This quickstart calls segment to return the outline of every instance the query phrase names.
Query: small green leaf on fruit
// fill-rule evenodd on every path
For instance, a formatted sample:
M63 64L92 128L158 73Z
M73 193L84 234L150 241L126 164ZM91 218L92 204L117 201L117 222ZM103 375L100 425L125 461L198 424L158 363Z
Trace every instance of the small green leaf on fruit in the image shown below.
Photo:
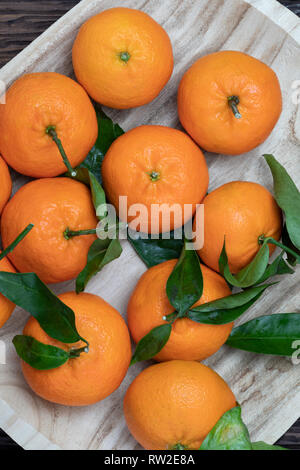
M155 356L161 351L168 341L172 330L172 324L163 324L158 326L153 329L145 336L140 340L136 347L136 349L131 361L130 365L134 365L136 363L140 361L149 360Z
M247 428L243 422L241 416L241 408L238 406L228 411L223 415L204 440L199 450L252 450L249 433Z
M183 316L187 311L191 307L201 298L203 291L203 279L199 257L195 251L187 249L187 243L185 242L181 255L167 282L166 290L168 298L171 304L179 314L179 316Z
M32 367L39 370L49 370L57 368L61 366L66 363L69 359L69 353L60 348L50 345L43 344L32 337L23 335L18 335L14 337L13 341L16 351L18 355L21 359Z

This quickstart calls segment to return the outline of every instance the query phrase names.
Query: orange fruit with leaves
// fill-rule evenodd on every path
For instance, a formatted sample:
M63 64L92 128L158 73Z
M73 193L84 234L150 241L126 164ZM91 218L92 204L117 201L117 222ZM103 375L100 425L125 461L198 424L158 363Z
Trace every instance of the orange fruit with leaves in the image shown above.
M166 232L181 227L195 212L197 204L201 202L207 191L209 178L207 166L203 154L189 136L178 130L162 126L147 125L135 128L119 137L112 145L105 156L102 167L103 184L109 201L118 209L120 219L128 218L132 228L145 232L157 233ZM127 196L127 212L121 211L120 196ZM167 226L164 221L163 212L153 212L164 204ZM132 225L137 216L139 221L136 227ZM191 212L185 210L185 205L190 205ZM135 204L143 205L142 209Z
M0 181L1 185L0 194L0 214L2 213L3 209L5 206L10 197L12 189L12 182L8 167L5 161L0 157Z
M9 319L15 308L15 304L9 300L1 294L0 295L0 328L2 328L7 321ZM15 273L16 272L14 268L7 258L8 257L4 257L0 262L0 271L9 272Z
M280 240L282 231L282 214L272 194L260 184L242 181L235 181L223 185L210 193L203 199L204 209L204 245L198 252L201 259L205 264L216 271L219 271L219 259L225 240L229 266L232 273L237 273L251 262L261 247L260 241L262 237L271 237L278 241ZM275 245L269 244L270 254L275 251ZM197 232L197 226L193 228ZM200 226L198 230L203 230Z
M144 12L127 8L111 8L91 18L80 29L73 47L73 65L77 79L84 87L92 98L99 103L113 108L122 109L137 107L150 102L160 93L170 78L173 70L173 57L172 46L168 34L157 22Z
M205 150L216 153L235 155L248 152L264 142L270 134L279 119L282 109L282 96L279 81L274 71L264 63L246 54L236 51L221 51L202 57L196 61L184 75L179 86L178 97L178 110L181 123L186 130L199 145Z
M86 265L88 251L96 236L90 235L70 236L68 232L95 229L97 225L97 220L90 191L86 185L68 178L46 178L33 181L21 187L6 206L1 219L1 231L4 249L6 248L29 223L34 224L34 228L30 232L8 256L11 261L20 272L34 272L46 283L57 283L72 279L78 275Z
M148 269L142 276L138 282L128 304L127 312L129 329L134 340L137 343L154 328L167 322L162 318L175 311L168 299L166 291L166 284L178 260L170 260ZM167 343L154 359L158 361L167 361L175 359L186 360L203 360L215 353L226 341L230 334L233 327L233 323L221 325L200 324L187 318L181 318L176 320L172 326L172 332ZM195 306L200 305L230 295L231 291L224 279L219 275L205 266L201 265L203 280L203 292L202 296Z
M173 361L153 365L144 370L137 376L128 389L124 401L124 409L125 417L129 430L137 441L147 450L163 450L180 448L190 450L198 450L202 442L224 413L236 405L235 397L225 381L215 372L205 365L192 361Z
M130 363L131 351L131 346L129 334L126 324L118 311L98 296L85 293L77 294L73 292L60 294L59 298L75 312L76 327L79 332L89 343L89 351L76 358L70 359L63 365L55 369L48 370L38 370L22 361L22 370L27 383L36 394L48 401L69 406L84 406L92 404L104 399L119 387L125 376ZM51 338L44 332L35 318L31 317L23 330L24 335L32 337L42 343L58 347L65 350L80 348L83 344L79 343L67 345Z
M44 177L53 177L68 171L58 149L49 132L55 132L69 158L71 166L76 167L84 160L96 141L98 133L98 126L96 114L92 104L85 90L73 80L61 74L49 72L50 73L34 73L25 75L19 78L6 92L6 104L0 104L0 151L8 164L19 173L37 178Z

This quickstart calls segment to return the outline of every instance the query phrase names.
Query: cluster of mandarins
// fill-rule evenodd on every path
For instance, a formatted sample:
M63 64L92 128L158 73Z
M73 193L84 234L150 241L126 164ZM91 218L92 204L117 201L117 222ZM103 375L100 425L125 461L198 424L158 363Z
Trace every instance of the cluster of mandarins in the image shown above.
M61 176L67 170L52 136L61 141L73 169L83 162L99 135L96 114L89 97L103 105L122 110L144 105L156 98L170 78L173 70L172 43L163 28L143 12L115 7L88 20L81 28L73 46L73 64L78 83L58 73L32 73L19 78L8 90L5 104L0 106L0 163L1 188L0 192L2 247L7 247L29 223L35 224L32 232L0 264L2 271L34 272L46 283L61 282L75 278L85 266L89 249L96 235L65 237L65 230L81 231L95 228L97 220L89 189L83 183ZM207 165L200 147L206 151L234 155L252 150L269 136L281 113L282 101L278 78L268 66L256 59L240 52L224 51L202 57L190 67L181 80L178 96L179 118L187 133L161 126L146 125L130 130L115 141L105 156L102 168L103 185L108 198L118 210L119 196L128 196L128 205L139 203L150 207L152 203L188 204L195 206L203 201L205 209L204 246L199 252L203 265L204 291L199 304L230 295L230 289L218 272L218 261L225 235L230 268L234 274L248 264L260 249L259 238L262 234L280 240L282 224L281 212L271 194L259 184L239 181L228 183L206 195L209 182ZM129 430L146 449L164 449L180 442L190 449L198 448L206 435L225 412L236 405L234 396L223 380L212 370L197 362L215 353L226 342L233 325L203 325L182 317L174 323L169 341L156 358L157 361L171 361L149 367L137 377L127 391L124 408ZM84 293L78 295L72 292L61 295L60 299L73 309L80 334L89 340L90 351L54 370L40 371L23 362L22 367L27 382L39 396L57 403L77 406L92 404L106 397L120 385L128 369L131 355L130 337L125 323L117 311L97 296ZM128 305L128 324L135 343L156 326L162 324L162 317L173 311L166 294L166 282L176 262L172 260L149 269L138 282ZM23 333L44 343L67 348L46 334L35 319L30 318ZM8 202L12 187L9 172L5 161L17 172L37 179L25 184ZM8 319L15 306L1 295L0 304L0 327Z

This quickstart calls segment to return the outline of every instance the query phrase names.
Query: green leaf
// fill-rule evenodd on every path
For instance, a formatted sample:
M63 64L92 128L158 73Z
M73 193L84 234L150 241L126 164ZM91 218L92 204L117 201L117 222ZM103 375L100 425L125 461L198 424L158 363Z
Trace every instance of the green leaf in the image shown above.
M263 276L267 268L269 259L269 249L268 245L266 241L264 241L260 249L254 259L244 268L237 274L233 275L230 271L228 262L228 258L226 252L225 239L224 244L220 257L219 261L219 265L220 271L223 275L228 283L232 285L237 287L244 288L250 287L258 283Z
M98 212L98 208L102 205L106 203L105 193L101 185L102 183L101 169L104 157L112 143L120 136L124 133L124 132L118 124L114 124L112 120L106 115L97 103L95 106L97 116L99 133L95 144L82 164L76 168L76 174L75 179L84 183L91 187L92 194L97 216L99 216ZM72 177L68 172L68 176Z
M87 157L84 161L79 168L84 168L93 174L94 174L100 184L102 183L101 170L102 163L105 155L112 143L120 136L124 133L124 132L118 124L114 124L112 120L104 113L99 105L95 106L98 122L98 126L99 132L97 140L94 146L89 153Z
M122 248L119 239L110 239L108 238L103 240L99 239L95 240L91 246L88 253L87 263L85 267L78 276L76 280L76 292L78 293L83 292L85 288L90 279L99 272L103 267L119 257L122 252Z
M172 325L168 324L164 324L154 328L145 336L138 343L130 365L134 365L136 363L140 361L149 360L161 351L169 339L172 329Z
M273 244L278 247L282 249L285 253L289 254L295 259L297 264L300 264L300 255L296 252L291 249L280 242L279 242L271 237L267 237L265 240L265 242Z
M101 218L100 213L100 211L99 213L101 207L106 205L106 197L105 192L93 173L89 172L88 172L92 197L97 217L100 219L104 216L104 210Z
M279 206L285 214L287 230L291 240L297 249L300 249L300 193L294 182L285 169L274 157L273 155L264 155L265 160L269 166L273 176L275 198Z
M249 433L247 428L243 422L241 416L241 410L240 406L238 406L226 412L212 429L203 442L199 450L252 450Z
M183 238L175 239L175 233L173 230L169 235L171 239L164 239L162 234L159 235L159 239L151 239L149 235L148 238L141 238L140 234L136 231L136 237L132 237L128 231L128 239L131 244L137 253L146 265L149 268L171 259L179 259L184 243Z
M266 289L273 284L269 284L256 287L250 288L242 292L235 294L195 307L189 311L188 318L199 323L211 324L218 325L230 323L234 321L238 318L256 302L261 296L265 289Z
M179 317L183 316L191 306L195 304L200 298L203 292L203 278L199 258L197 254L194 250L186 250L186 242L185 243L181 255L167 282L166 290L168 298L171 304L179 314Z
M263 276L262 277L257 283L261 283L276 275L293 274L294 270L289 267L283 258L283 256L284 252L281 252L278 257L276 257L274 261L268 265Z
M104 190L96 177L93 173L89 171L85 168L76 168L76 175L74 176L68 173L66 175L77 181L79 181L89 186L91 190L92 198L96 213L97 217L101 220L100 213L100 208L106 205L106 196ZM103 214L106 211L102 211Z
M40 370L50 370L61 366L68 361L69 355L67 352L60 348L50 345L43 344L32 337L23 335L18 335L14 337L13 342L17 353L20 358L25 362L34 368Z
M286 313L284 314L276 314L263 316L254 319L233 329L228 339L226 344L235 348L256 353L284 356L292 356L295 351L294 342L300 340L300 313Z
M257 451L264 450L289 450L283 447L274 445L270 445L260 441L261 442L258 442L252 443L252 450L259 450Z
M51 337L65 343L74 343L82 339L76 329L74 312L57 297L50 290L38 277L35 273L20 273L0 272L0 292L11 301L31 314L37 320L44 331Z
M287 231L286 225L285 224L283 229L282 236L282 241L286 247L287 246L289 248L299 256L300 256L300 250L297 249L293 244L291 240ZM292 266L296 266L298 261L297 256L294 255L289 252L287 252L287 262Z

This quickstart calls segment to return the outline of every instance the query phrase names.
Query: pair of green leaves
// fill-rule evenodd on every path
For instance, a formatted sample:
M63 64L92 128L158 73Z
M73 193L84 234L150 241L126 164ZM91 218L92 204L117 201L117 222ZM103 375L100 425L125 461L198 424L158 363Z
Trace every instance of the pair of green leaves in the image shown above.
M154 328L143 338L138 343L130 365L132 365L139 361L150 359L160 352L167 342L170 336L172 329L172 324L179 318L186 317L195 322L216 325L230 323L238 318L258 300L263 293L271 284L267 284L253 287L242 292L195 307L192 306L201 298L203 291L203 279L199 257L195 251L187 249L187 242L185 242L181 255L167 282L166 290L169 301L174 308L175 312L163 318L166 322Z
M94 146L89 153L87 157L78 169L83 168L87 169L91 173L95 175L99 183L102 184L101 168L105 155L113 142L120 136L125 133L118 124L114 124L112 120L104 113L99 104L95 104L95 108L98 122L98 128L99 130L97 140Z
M225 239L219 262L219 268L221 273L230 285L244 289L261 283L276 275L293 274L294 270L289 266L283 258L286 248L271 238L267 238L263 241L262 246L252 262L244 268L237 274L233 275L230 271L226 249L226 241ZM270 255L268 243L275 243L282 246L283 250L273 262L269 264L269 259Z
M131 365L143 360L147 360L155 356L166 344L170 336L172 329L172 323L178 318L183 317L191 306L201 297L203 290L203 280L199 257L195 251L186 249L187 242L185 242L180 257L167 282L166 290L168 298L175 311L169 323L160 325L153 329L138 343L134 354L132 358Z
M99 105L96 105L96 110L99 132L96 143L84 161L75 171L75 177L69 173L67 175L90 186L94 205L97 217L100 221L104 217L104 213L103 209L106 204L106 196L101 184L102 180L101 173L101 168L104 157L107 151L115 139L124 133L122 129L117 124L113 124L112 120L106 116ZM102 270L104 266L116 259L122 254L122 248L119 239L107 237L95 240L91 246L88 253L87 263L85 267L76 279L76 292L79 293L83 291L91 278Z
M57 297L38 277L35 273L27 273L23 274L19 273L0 272L0 292L7 298L17 305L30 313L39 323L42 329L51 337L61 342L70 344L82 341L88 345L87 341L81 337L76 328L74 312ZM68 352L52 346L43 344L33 338L21 335L17 335L13 340L17 353L22 359L33 367L42 370L46 370L58 367L64 363L71 357L77 357L79 350L71 350Z
M233 408L224 414L217 423L204 440L199 450L287 450L282 447L270 445L263 442L257 442L253 443L251 442L249 432L242 419L241 412L241 407L239 406Z

